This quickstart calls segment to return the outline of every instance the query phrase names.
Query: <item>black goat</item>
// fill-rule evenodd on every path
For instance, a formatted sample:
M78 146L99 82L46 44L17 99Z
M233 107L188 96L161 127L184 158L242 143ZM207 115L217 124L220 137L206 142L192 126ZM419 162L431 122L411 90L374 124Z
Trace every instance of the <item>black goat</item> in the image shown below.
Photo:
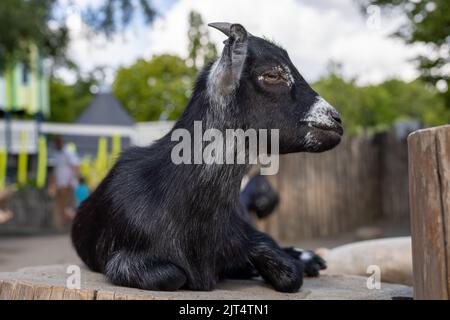
M279 203L279 196L277 192L272 188L269 182L266 177L258 174L249 179L248 183L245 186L240 195L240 199L242 203L249 213L253 213L260 219L265 218L271 214Z
M255 276L255 271L277 290L287 292L297 291L302 286L304 270L310 274L317 274L321 264L315 256L307 255L309 259L297 259L282 249L267 235L255 229L241 218L245 209L239 200L240 183L249 166L248 164L174 164L172 154L177 142L172 141L172 133L178 129L185 129L194 134L194 121L203 121L205 128L215 128L224 132L226 128L279 129L279 152L284 153L307 151L318 152L327 150L339 144L342 133L339 114L310 88L290 60L286 51L268 41L250 34L239 24L217 23L209 25L228 35L221 58L204 69L198 77L190 102L170 133L148 147L130 149L122 154L115 165L93 193L80 207L73 224L72 239L79 256L93 270L104 273L113 284L152 290L175 290L181 288L196 290L212 290L221 278Z

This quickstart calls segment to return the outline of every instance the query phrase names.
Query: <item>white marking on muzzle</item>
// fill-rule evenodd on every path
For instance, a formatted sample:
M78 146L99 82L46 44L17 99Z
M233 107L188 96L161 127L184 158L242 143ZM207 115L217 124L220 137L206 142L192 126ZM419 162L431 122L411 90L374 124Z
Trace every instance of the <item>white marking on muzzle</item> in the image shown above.
M315 102L308 113L304 119L304 121L311 122L326 126L334 127L335 123L329 111L336 111L326 100L319 96L318 96Z

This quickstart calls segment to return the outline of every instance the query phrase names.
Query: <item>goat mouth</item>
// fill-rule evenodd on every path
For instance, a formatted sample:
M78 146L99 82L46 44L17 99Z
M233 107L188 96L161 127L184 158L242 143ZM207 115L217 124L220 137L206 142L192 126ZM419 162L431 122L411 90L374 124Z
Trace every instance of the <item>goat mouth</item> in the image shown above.
M342 136L344 132L343 128L340 124L336 123L335 124L334 126L330 126L314 122L310 122L309 121L308 126L313 127L320 130L325 131L332 132L337 134L340 136Z

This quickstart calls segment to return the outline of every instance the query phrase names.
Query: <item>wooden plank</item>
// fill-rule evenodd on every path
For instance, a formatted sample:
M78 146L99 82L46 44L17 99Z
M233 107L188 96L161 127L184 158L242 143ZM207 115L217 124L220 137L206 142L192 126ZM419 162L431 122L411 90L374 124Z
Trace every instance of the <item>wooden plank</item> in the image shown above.
M128 294L119 292L116 292L114 296L114 300L130 300L130 296Z
M18 282L15 286L14 293L12 299L13 300L33 300L34 290L33 284L21 282Z
M160 298L156 299L153 297L149 295L141 294L136 294L120 293L116 293L115 296L114 300L165 300L167 299Z
M96 293L92 290L88 290L80 289L81 290L75 289L65 289L63 295L63 300L94 300L95 294Z
M445 236L444 215L441 196L441 180L439 168L437 139L436 134L436 129L418 130L409 136L408 140L410 191L411 224L413 255L414 294L417 299L449 299L447 273L447 261L445 243Z
M50 285L40 284L36 284L34 287L34 291L33 300L50 300L52 290L52 286Z
M52 289L50 296L50 300L63 300L65 288L61 286L54 286Z
M16 282L17 281L9 280L2 280L0 283L0 300L8 300L13 299Z
M407 160L408 154L407 145L397 137L394 130L388 133L380 135L378 143L383 151L380 155L380 164L381 184L380 191L383 217L396 222L403 222L409 218L409 205L408 172Z
M443 219L444 235L446 247L446 252L447 282L448 294L450 297L450 126L446 126L438 130L437 131L437 143L438 161L439 173L441 188L441 199L443 214Z
M180 300L213 299L220 300L247 299L249 296L257 300L268 299L328 299L332 298L349 299L390 299L394 296L401 297L410 297L412 293L411 287L382 283L382 290L368 290L362 285L367 279L363 277L351 276L321 275L321 277L305 279L304 290L287 295L276 291L261 280L232 280L219 283L216 289L212 291L198 291L180 290L171 292L149 291L111 285L102 274L91 271L82 266L82 274L84 275L83 290L97 292L93 297L99 299L123 299L128 300L132 299L161 300ZM0 282L1 294L5 295L5 287L11 292L27 291L30 286L34 289L33 299L37 298L38 287L45 291L51 288L51 294L46 297L52 299L67 299L80 298L80 293L75 290L65 289L66 276L65 271L68 265L53 265L49 266L32 267L12 273L0 273ZM31 294L24 294L20 293L15 295L6 295L9 298L18 298L31 297ZM14 289L16 280L21 283L17 286L22 288L17 291ZM92 298L91 292L87 294ZM5 282L9 285L4 286Z
M115 296L114 292L111 291L99 290L96 295L96 300L115 300Z

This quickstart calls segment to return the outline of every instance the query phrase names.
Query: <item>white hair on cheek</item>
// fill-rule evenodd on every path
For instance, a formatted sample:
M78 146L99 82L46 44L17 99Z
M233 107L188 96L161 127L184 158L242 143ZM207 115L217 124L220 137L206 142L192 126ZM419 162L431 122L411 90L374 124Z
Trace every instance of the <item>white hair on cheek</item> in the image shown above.
M226 90L223 89L221 81L225 70L225 66L221 62L221 58L212 65L208 75L207 85L207 89L206 89L211 105L215 107L219 108L223 110L229 103L231 99L231 95L226 94Z

